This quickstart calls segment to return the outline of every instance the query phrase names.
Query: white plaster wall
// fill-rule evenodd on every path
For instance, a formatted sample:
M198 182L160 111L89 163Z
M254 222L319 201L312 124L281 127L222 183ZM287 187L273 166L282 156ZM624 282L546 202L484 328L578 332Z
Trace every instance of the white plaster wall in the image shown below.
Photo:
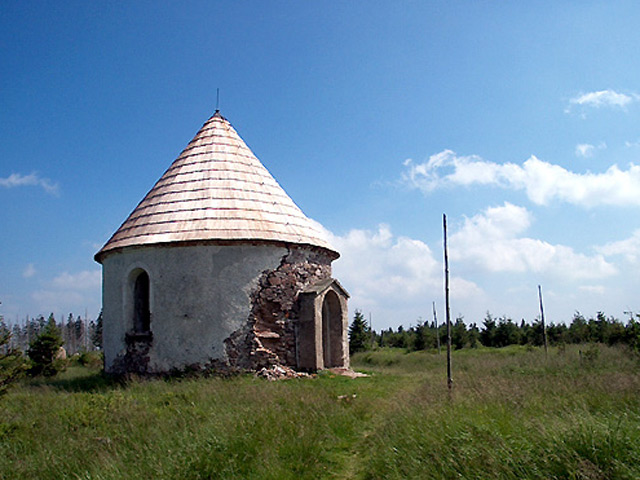
M204 364L213 359L225 360L223 340L246 323L250 312L250 293L257 285L257 280L264 270L277 268L283 256L287 254L287 248L267 245L245 245L225 246L204 245L200 246L153 246L127 249L109 254L103 260L103 336L106 371L110 371L115 359L126 352L125 334L134 328L130 304L132 295L129 278L134 269L144 269L150 277L150 293L151 329L153 336L149 366L151 371L162 372L195 364Z

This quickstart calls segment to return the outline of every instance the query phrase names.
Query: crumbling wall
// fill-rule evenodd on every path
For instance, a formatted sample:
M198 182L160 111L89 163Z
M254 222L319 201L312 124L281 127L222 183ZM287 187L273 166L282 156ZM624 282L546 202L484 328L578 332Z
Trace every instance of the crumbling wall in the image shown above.
M277 269L289 250L286 246L267 244L237 243L228 245L206 244L156 246L129 248L108 254L103 260L103 299L105 370L110 373L128 372L158 374L189 368L205 369L228 366L225 340L246 325L251 312L251 294L255 289L262 272ZM134 336L134 278L141 269L149 275L149 300L151 340Z
M251 294L251 311L246 325L232 334L225 342L228 361L232 368L255 370L276 365L283 365L295 368L297 364L296 357L296 321L298 317L298 296L303 289L320 281L331 277L331 263L333 259L328 252L321 249L309 247L292 247L282 259L279 266L274 270L265 270L259 278L256 287Z
M204 244L138 247L111 253L103 259L103 299L105 370L110 373L159 374L186 369L231 371L238 370L258 370L276 365L296 368L296 327L299 316L298 298L302 290L331 276L331 262L336 258L333 252L318 247L260 243L226 245ZM147 272L150 280L149 300L150 318L149 336L134 333L134 274L140 270Z
M109 372L118 375L133 373L141 375L149 374L149 352L151 348L153 340L151 332L141 334L131 333L125 334L126 350L123 355L116 357Z

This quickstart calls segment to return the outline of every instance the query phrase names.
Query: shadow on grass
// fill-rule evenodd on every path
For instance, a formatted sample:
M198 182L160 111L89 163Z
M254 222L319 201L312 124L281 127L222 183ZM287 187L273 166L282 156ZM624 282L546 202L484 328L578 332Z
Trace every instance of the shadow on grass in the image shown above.
M89 393L104 392L124 387L127 383L125 379L112 376L107 374L100 370L82 368L81 370L71 369L56 377L50 378L39 377L31 380L29 384L33 386L47 386L59 390L69 392L80 392Z

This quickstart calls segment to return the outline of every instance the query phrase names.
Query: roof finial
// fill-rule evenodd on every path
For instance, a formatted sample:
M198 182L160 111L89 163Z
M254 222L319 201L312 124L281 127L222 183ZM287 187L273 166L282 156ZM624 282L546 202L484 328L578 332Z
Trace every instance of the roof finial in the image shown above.
M216 113L220 112L219 111L219 88L217 88L217 92L216 105Z

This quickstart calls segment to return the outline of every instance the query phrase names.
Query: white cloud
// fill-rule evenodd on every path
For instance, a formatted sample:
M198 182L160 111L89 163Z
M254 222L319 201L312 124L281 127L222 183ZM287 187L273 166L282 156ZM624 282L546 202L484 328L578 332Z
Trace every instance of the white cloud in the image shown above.
M24 278L29 278L33 277L36 273L36 270L33 263L29 263L25 268L22 274Z
M537 285L543 284L546 314L555 322L569 320L576 309L583 311L612 310L622 301L616 297L620 289L616 284L619 270L604 258L604 253L597 251L583 254L566 245L557 245L525 235L535 220L526 208L507 203L500 206L488 208L469 218L449 221L449 252L451 263L451 311L453 318L460 314L469 322L481 322L486 312L531 320L538 314ZM418 319L432 321L431 302L436 301L439 322L444 319L442 245L428 245L420 240L394 234L389 226L382 224L373 230L353 229L343 235L336 235L324 229L327 240L341 252L341 258L333 263L333 273L351 294L349 302L352 317L354 308L361 309L367 318L371 311L374 329L415 325ZM640 255L640 229L638 235L638 251Z
M450 236L450 253L452 260L470 263L487 272L509 272L524 273L528 272L548 274L560 279L575 280L602 278L615 274L616 268L605 261L602 255L587 256L576 252L570 247L562 245L553 245L545 241L521 236L531 226L532 216L525 208L506 203L502 206L489 208L471 218L466 218L462 228Z
M499 183L501 175L500 171L501 165L484 161L479 156L457 156L452 150L445 150L430 157L426 163L415 165L411 159L406 160L403 165L408 168L403 175L403 179L411 185L419 188L424 191L430 191L445 185L470 185L474 183L483 184L494 184Z
M425 163L416 164L410 159L404 162L405 170L402 175L403 181L411 187L420 189L425 192L430 192L440 187L486 185L516 190L524 190L530 200L537 204L546 205L553 201L562 201L584 207L591 207L599 205L640 206L640 166L630 164L628 170L622 170L615 164L602 173L575 173L560 166L548 163L532 156L521 165L513 163L500 164L484 160L477 156L457 156L452 150L446 150L430 157Z
M91 271L82 271L77 273L71 274L66 271L55 277L51 282L51 286L57 289L62 289L83 290L95 288L101 286L101 272L98 270L93 270Z
M606 144L603 142L596 146L591 144L580 144L576 145L575 150L575 155L579 157L588 158L593 157L596 151L599 150L606 149Z
M335 262L334 267L347 284L353 284L354 293L370 302L377 302L382 297L392 296L396 298L408 299L425 293L430 290L441 289L441 272L439 262L435 260L429 247L423 242L405 237L394 238L388 225L380 225L375 232L353 229L344 236L332 235L331 242L341 253L341 259Z
M616 92L610 89L605 90L590 92L578 95L570 100L570 104L575 105L586 106L598 108L603 107L625 107L634 101L638 99L638 95L634 94L629 95Z
M604 295L606 291L605 287L601 285L584 285L579 287L579 290L586 293L590 294L599 295Z
M631 237L627 239L619 241L607 243L606 245L596 248L600 253L606 256L623 256L627 262L636 264L640 258L640 229L634 231Z
M435 300L440 309L443 295L443 270L441 261L435 258L429 246L420 240L394 235L388 225L380 224L376 231L353 229L343 236L335 235L325 230L325 234L332 245L340 251L342 257L333 263L333 273L351 294L350 307L360 309L366 314L373 312L374 328L414 324L420 315L425 319L430 318L431 302ZM482 290L474 283L452 275L451 282L452 299L476 299L483 296Z
M14 173L5 178L0 178L0 187L11 188L25 186L38 186L44 189L48 193L55 195L59 193L59 188L58 184L53 182L49 179L40 177L37 173L34 172L28 175L25 175Z
M92 309L100 305L101 287L101 273L98 269L97 270L82 271L74 273L64 272L58 275L46 284L45 288L32 293L31 297L43 314L50 312L61 313L70 312L83 312L85 308L91 307Z
M33 292L31 296L38 306L42 315L47 313L45 312L58 312L62 311L67 312L82 310L87 304L85 301L85 297L76 291L64 291L40 290L39 291Z
M575 152L576 156L583 157L587 158L593 156L593 151L594 153L595 148L593 145L589 144L578 144L577 146L576 144Z

